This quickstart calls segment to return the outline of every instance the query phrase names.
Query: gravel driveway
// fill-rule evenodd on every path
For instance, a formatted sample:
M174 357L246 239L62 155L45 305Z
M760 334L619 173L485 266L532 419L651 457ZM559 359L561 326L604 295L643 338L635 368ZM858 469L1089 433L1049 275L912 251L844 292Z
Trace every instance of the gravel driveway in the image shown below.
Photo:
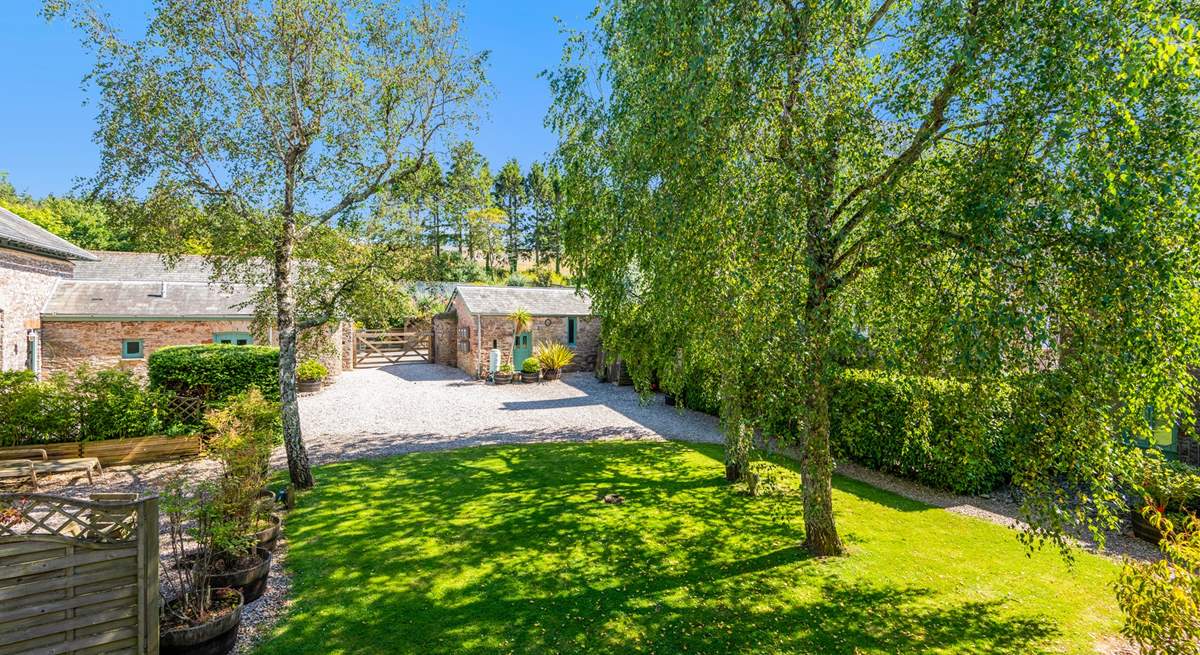
M457 369L439 365L414 363L348 371L321 393L301 397L301 414L303 430L310 457L316 463L485 444L614 439L669 439L720 443L722 438L715 418L697 412L666 406L661 395L654 395L644 405L631 389L600 382L590 373L567 373L563 380L533 384L493 385L471 379Z

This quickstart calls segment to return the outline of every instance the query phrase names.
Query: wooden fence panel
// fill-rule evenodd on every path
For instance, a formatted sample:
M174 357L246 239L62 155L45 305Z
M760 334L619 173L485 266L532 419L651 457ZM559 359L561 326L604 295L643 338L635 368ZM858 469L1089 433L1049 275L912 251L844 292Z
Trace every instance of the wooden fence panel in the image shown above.
M155 496L137 499L131 494L98 494L89 501L37 494L0 494L0 655L80 655L99 652L145 655L158 654L159 588L159 541L158 500Z
M103 466L124 465L167 461L195 457L202 451L202 440L198 434L172 437L155 436L82 442L69 442L10 447L0 447L0 460L16 456L27 457L30 449L45 449L49 460L69 458L97 457Z

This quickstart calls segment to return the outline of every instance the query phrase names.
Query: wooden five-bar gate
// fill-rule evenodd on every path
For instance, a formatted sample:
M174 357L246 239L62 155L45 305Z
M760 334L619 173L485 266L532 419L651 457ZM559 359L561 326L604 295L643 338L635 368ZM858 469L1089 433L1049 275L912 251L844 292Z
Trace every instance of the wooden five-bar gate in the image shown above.
M409 362L432 362L433 333L429 331L420 331L356 330L354 334L354 367L379 366Z
M151 655L159 653L159 532L157 496L138 499L132 494L94 494L91 501L36 494L0 494L0 655L113 653Z

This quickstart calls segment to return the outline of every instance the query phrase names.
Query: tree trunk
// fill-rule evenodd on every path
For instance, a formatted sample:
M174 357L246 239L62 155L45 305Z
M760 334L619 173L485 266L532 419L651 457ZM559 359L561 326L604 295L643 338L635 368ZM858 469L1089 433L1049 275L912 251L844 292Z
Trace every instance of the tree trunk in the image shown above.
M730 399L730 395L727 391L722 414L722 421L725 438L724 455L726 480L731 483L743 480L749 472L749 455L752 447L751 434L744 421L740 403Z
M834 466L830 445L830 379L832 360L830 349L831 327L825 282L828 278L825 267L818 264L811 273L809 299L806 310L809 335L804 392L806 399L805 432L801 465L806 549L815 556L837 556L845 552L836 529L832 506L832 475ZM818 257L816 261L825 261Z
M434 247L435 261L440 265L441 243L441 232L440 213L436 206L433 211L434 223Z
M279 334L279 376L283 431L290 478L293 485L301 489L311 488L314 483L307 454L302 437L297 392L296 368L297 352L297 329L295 315L296 309L292 276L294 268L293 253L296 231L295 216L285 207L281 233L276 245L274 268L274 278L277 307L277 327ZM288 205L292 195L290 184L286 192Z

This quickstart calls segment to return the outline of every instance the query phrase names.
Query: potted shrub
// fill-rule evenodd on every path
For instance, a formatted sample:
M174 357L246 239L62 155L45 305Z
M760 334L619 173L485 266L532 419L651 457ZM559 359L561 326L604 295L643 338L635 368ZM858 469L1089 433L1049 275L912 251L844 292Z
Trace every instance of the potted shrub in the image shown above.
M260 493L266 481L271 450L281 441L282 433L278 403L266 400L256 387L231 399L226 408L208 413L206 421L215 434L209 444L209 451L221 465L222 474L217 483L219 490L218 505L230 524L230 536L225 542L213 545L213 562L212 585L240 589L247 604L257 599L265 589L272 551L278 539L282 522L280 517L272 513L273 504L264 503Z
M514 374L513 367L511 363L506 362L501 364L498 371L493 374L493 382L498 385L509 384L512 380Z
M299 392L309 393L321 391L323 381L329 374L327 367L320 362L314 359L308 359L298 365L296 371Z
M529 357L523 362L521 374L521 379L523 383L531 383L539 381L540 373L540 365L536 357Z
M563 368L570 365L574 358L574 352L564 344L544 342L538 345L535 355L543 372L543 378L547 380L555 380L560 379Z
M162 496L162 508L168 520L170 555L162 574L167 592L160 619L160 652L164 655L221 655L232 652L236 642L244 601L240 592L234 589L211 586L214 548L201 548L192 554L185 551L188 540L207 545L222 543L231 532L227 517L221 511L217 502L219 491L215 482L200 483L188 489L181 477L168 481Z
M1139 490L1142 496L1142 503L1131 510L1131 522L1135 536L1157 544L1163 538L1162 533L1148 514L1163 516L1176 525L1182 525L1185 521L1187 514L1200 508L1200 470L1182 463L1162 460L1156 451L1143 452L1143 460L1140 472Z

